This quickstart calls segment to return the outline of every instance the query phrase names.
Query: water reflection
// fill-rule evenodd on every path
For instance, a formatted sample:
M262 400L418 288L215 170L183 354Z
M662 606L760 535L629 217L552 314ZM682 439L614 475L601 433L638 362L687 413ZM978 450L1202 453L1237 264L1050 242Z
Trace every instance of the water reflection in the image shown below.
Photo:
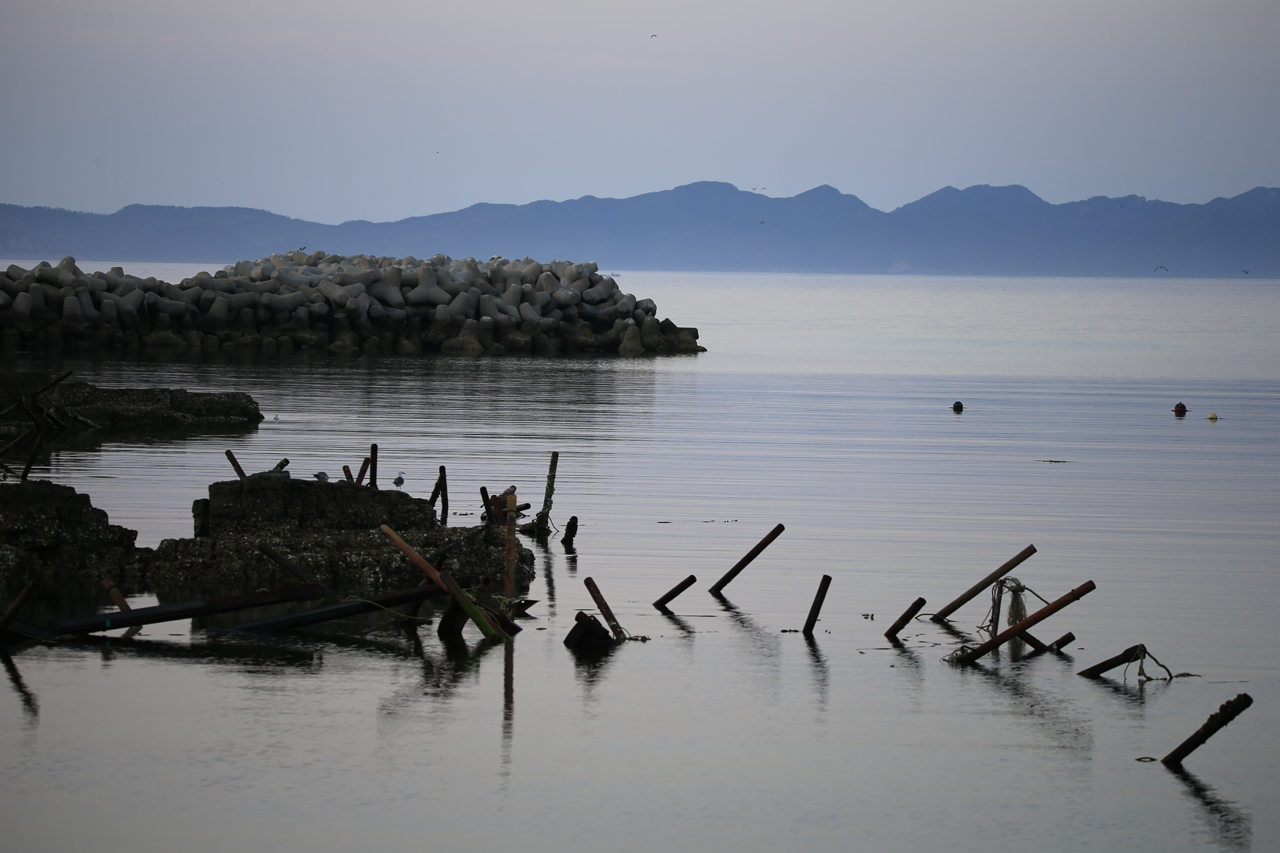
M23 709L29 724L34 725L38 719L39 711L39 705L37 697L26 685L22 678L21 674L12 658L4 651L0 649L0 661L5 669L11 684L20 697Z
M804 638L809 655L811 672L814 684L814 692L819 721L823 719L828 706L829 684L830 673L827 662L821 651L816 639L811 635Z
M1184 793L1197 804L1201 817L1222 849L1236 851L1247 851L1252 849L1252 820L1250 815L1239 808L1236 804L1217 795L1214 789L1183 768L1170 770L1184 786Z
M1039 733L1054 747L1065 751L1079 758L1087 758L1093 749L1092 723L1089 719L1072 713L1070 704L1059 697L1031 686L1020 669L1009 671L998 671L976 664L971 664L964 669L980 676L983 681L993 686L1014 714L1030 723L1033 730Z

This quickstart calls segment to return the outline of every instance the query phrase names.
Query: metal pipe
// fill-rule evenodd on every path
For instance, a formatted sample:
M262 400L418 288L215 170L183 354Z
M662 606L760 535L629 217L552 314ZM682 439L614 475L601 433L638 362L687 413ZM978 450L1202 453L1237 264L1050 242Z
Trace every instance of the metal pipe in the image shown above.
M718 594L729 583L786 529L780 522L753 548L708 590L713 594Z
M653 602L653 606L660 611L665 610L667 604L696 582L696 575L690 575L657 600Z
M922 598L917 598L912 604L885 633L884 636L891 640L895 640L899 632L916 616L926 603L926 599Z
M1095 583L1090 580L1033 614L972 650L956 658L956 663L963 665L972 663L1065 607L1096 589Z
M1253 703L1252 697L1245 692L1222 704L1218 710L1209 717L1205 724L1190 737L1161 760L1166 767L1176 768L1181 766L1182 761L1221 729L1230 723Z
M616 640L620 642L626 639L626 635L592 578L588 577L583 581L594 601L609 625Z
M823 575L812 605L802 633L807 637L811 637L832 579L829 575Z
M1038 551L1032 544L972 587L952 602L934 614L931 618L933 622L942 622L954 612L982 591L1007 574Z

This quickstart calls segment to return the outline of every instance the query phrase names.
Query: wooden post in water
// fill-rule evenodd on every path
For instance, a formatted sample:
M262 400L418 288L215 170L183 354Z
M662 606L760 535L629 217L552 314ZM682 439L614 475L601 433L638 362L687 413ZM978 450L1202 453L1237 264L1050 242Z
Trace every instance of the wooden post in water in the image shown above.
M696 582L696 575L690 575L657 600L653 602L653 606L660 611L666 610L666 605Z
M381 525L379 529L390 542L442 589L446 589L457 603L467 614L485 637L498 637L509 640L509 636L491 623L449 573L439 571L422 557L387 525Z
M369 486L374 489L377 489L377 461L378 445L374 443L370 445Z
M120 611L128 611L132 609L125 597L111 578L103 578L101 583L111 599Z
M1050 651L1059 652L1066 646L1077 638L1075 636L1072 632L1068 632L1061 637L1049 644Z
M970 664L1062 609L1096 589L1094 582L1090 580L1048 605L1014 625L972 650L957 657L955 662L961 665Z
M933 622L941 622L947 619L951 614L973 598L979 593L1007 574L1038 551L1034 545L1030 545L1022 551L931 617Z
M719 594L725 586L729 583L785 530L784 524L779 523L749 552L709 589L710 593L714 595Z
M1126 649L1117 655L1085 669L1079 672L1079 676L1090 678L1098 678L1104 673L1119 666L1126 665L1142 658L1145 651L1145 644L1137 644Z
M1218 710L1210 716L1204 725L1185 741L1160 761L1169 768L1180 768L1183 760L1215 734L1231 722L1253 703L1252 697L1245 692L1222 704Z
M345 464L342 467L345 478L347 482L353 484L355 483L355 479L349 466Z
M560 541L568 548L572 548L578 528L578 520L577 516L571 516L565 528L565 534Z
M592 578L588 577L583 581L594 601L612 630L616 641L620 642L626 639L626 635Z
M514 600L515 594L516 531L516 518L517 514L516 505L517 500L515 494L508 494L507 498L506 519L506 540L504 574L504 597L509 601Z
M832 579L829 575L823 575L802 632L804 636L811 637Z
M558 451L552 451L544 498L544 502L540 511L536 514L535 529L537 537L546 537L550 531L549 515L552 507L554 489L558 459Z
M897 639L897 635L920 611L926 603L926 599L922 598L917 598L912 604L885 633L884 636L891 641Z
M225 454L240 480L243 481L247 479L247 476L240 464L231 450L227 449Z
M371 463L371 459L369 457L365 457L362 463L356 478L356 485L362 485L366 474Z
M38 579L32 578L26 585L0 618L0 632L4 631L14 619L38 586Z
M447 525L448 519L448 510L449 502L446 471L445 465L439 467L438 487L441 505L441 515L442 523Z
M482 500L483 512L484 520L486 524L494 522L494 515L490 497L485 486L480 486L480 493Z

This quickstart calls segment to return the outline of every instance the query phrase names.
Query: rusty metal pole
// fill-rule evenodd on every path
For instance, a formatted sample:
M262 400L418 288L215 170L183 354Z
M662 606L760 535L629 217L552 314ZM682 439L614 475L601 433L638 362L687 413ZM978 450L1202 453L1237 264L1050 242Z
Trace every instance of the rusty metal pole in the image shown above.
M1096 589L1095 583L1090 580L1033 614L972 650L956 658L956 663L963 665L972 663L1065 607Z
M227 449L224 453L241 481L247 480L247 476L240 464L231 450Z
M885 633L884 636L891 640L896 640L898 634L920 611L926 605L926 599L922 598L917 598L912 604Z
M1033 544L1029 546L972 587L952 602L931 617L933 622L942 622L954 612L982 591L1007 574L1038 551Z
M504 574L504 597L512 601L515 597L516 528L516 496L510 493L507 497L506 520L506 540Z
M779 523L749 552L709 589L712 595L719 594L724 587L729 583L785 530L784 524Z
M362 485L366 474L371 463L370 457L365 457L362 463L356 478L356 485Z
M465 611L485 637L496 637L506 640L511 638L500 627L493 625L448 572L439 571L422 557L387 525L381 525L379 529L397 549L401 551L407 558L441 588L447 590L460 607Z
M597 606L609 625L616 640L620 642L626 639L626 635L592 578L588 577L583 581Z
M1252 697L1245 692L1222 704L1218 710L1210 716L1204 725L1185 741L1160 761L1168 767L1179 768L1184 759L1216 733L1230 723L1253 703Z
M690 575L657 600L653 602L653 606L660 611L665 610L667 604L696 582L696 575Z
M0 618L0 632L3 632L16 617L18 613L33 593L38 585L38 579L32 578L27 584Z
M832 579L829 575L823 575L802 632L804 636L811 637Z
M1140 659L1145 652L1145 644L1137 644L1126 649L1117 655L1085 669L1079 672L1078 675L1089 678L1098 678L1104 673L1117 667L1131 663Z

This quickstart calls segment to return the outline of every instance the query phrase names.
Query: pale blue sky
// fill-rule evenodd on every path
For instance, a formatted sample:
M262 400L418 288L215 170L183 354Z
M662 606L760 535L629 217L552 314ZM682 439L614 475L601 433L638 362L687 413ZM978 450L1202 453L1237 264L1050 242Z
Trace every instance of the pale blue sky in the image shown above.
M947 185L1021 183L1051 202L1133 193L1178 202L1198 202L1280 182L1280 3L1275 0L1061 0L963 0L591 2L439 2L300 0L121 0L9 0L0 11L1 202L109 212L129 203L250 206L323 222L386 220L456 209L479 201L516 203L590 195L624 197L699 180L719 180L785 197L825 183L889 210Z

